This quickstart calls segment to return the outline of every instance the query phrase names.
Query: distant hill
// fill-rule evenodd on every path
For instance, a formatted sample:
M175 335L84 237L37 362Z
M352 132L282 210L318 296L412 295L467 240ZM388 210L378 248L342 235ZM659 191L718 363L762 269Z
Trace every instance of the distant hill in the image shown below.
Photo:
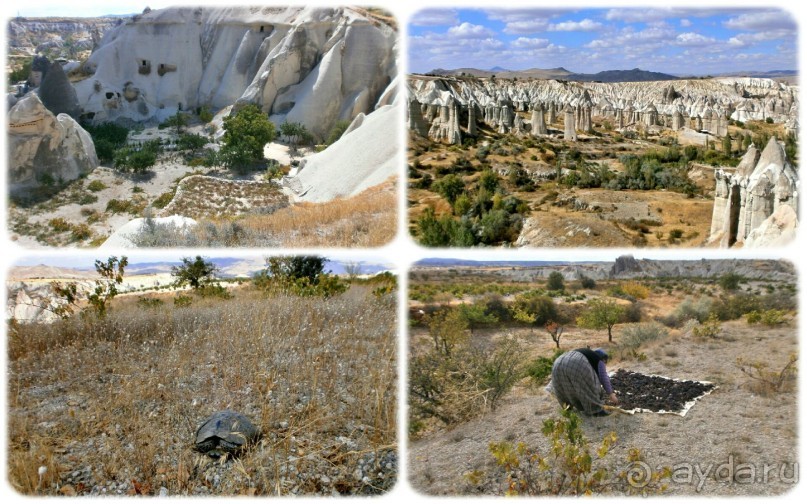
M516 267L521 268L525 267L550 266L570 264L568 261L512 261L478 260L471 260L448 258L427 258L416 262L415 266L420 268L437 267Z
M574 73L567 76L566 79L569 80L584 82L604 82L608 83L617 82L636 82L655 81L676 80L680 78L669 74L642 70L638 68L630 70L609 70L591 74Z
M523 79L529 78L538 79L547 79L566 80L584 82L632 82L676 80L680 77L668 74L643 70L636 68L629 70L608 70L592 74L574 73L562 67L547 69L534 68L516 71L501 69L501 67L493 67L496 69L482 70L474 68L461 68L449 70L440 68L430 71L426 75L449 76L472 76L482 78L488 78L494 75L498 78L510 79L514 78Z

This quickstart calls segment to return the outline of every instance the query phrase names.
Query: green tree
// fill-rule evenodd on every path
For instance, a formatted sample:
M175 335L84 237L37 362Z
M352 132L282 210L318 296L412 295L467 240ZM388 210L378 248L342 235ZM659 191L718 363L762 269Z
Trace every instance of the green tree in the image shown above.
M237 171L245 171L260 161L264 159L263 150L264 146L275 138L275 128L266 115L255 105L250 104L241 108L234 114L224 118L223 123L224 134L222 139L223 143L220 154L223 165Z
M577 318L577 325L584 328L597 329L607 329L609 342L612 342L612 329L614 325L620 322L625 312L624 308L611 299L598 298L588 301L587 305L587 309L581 316Z
M188 115L178 110L175 114L169 117L163 124L169 127L173 127L176 135L181 134L183 130L188 124L189 120Z
M484 305L473 303L462 303L458 308L461 317L466 321L467 325L471 332L476 328L493 325L499 322L498 317L494 314L487 313Z
M88 301L95 311L99 318L104 318L107 311L107 304L118 294L117 285L122 285L125 267L128 265L128 259L125 255L119 259L115 256L110 256L106 262L99 260L95 260L95 268L97 272L102 278L95 281L95 288L88 296Z
M189 285L196 290L210 282L214 278L219 268L214 263L207 261L201 256L197 255L194 260L186 256L181 259L182 265L176 266L172 266L171 270L175 280L176 285L180 286Z
M441 195L442 195L452 206L460 194L462 194L465 189L465 185L462 179L458 176L454 174L449 174L432 184L432 189Z
M730 272L723 275L718 279L718 283L723 290L728 291L736 291L739 287L740 283L745 279L740 275L734 272Z
M517 295L511 308L513 318L534 326L542 326L547 323L558 318L557 309L551 297L540 294L538 291L530 291Z
M468 322L457 309L446 309L431 316L428 322L429 328L429 332L435 345L435 351L446 356L450 356L453 349L457 346L465 342L468 338Z
M324 268L327 258L319 256L276 256L267 259L267 270L270 276L278 278L300 279L305 278L312 284L317 284L320 278L324 273Z
M597 284L595 280L581 273L579 276L580 283L582 288L587 289L595 289Z
M190 151L194 154L208 143L208 139L206 137L196 134L182 134L177 141L177 146L179 150L186 151Z
M723 151L726 156L730 156L732 152L731 138L729 134L727 133L723 139L722 142L722 149Z
M563 292L565 289L565 282L562 273L554 271L548 276L547 290L552 291L556 291Z
M492 193L496 191L499 186L499 178L498 174L489 169L483 171L479 179L479 186L484 188L488 191Z

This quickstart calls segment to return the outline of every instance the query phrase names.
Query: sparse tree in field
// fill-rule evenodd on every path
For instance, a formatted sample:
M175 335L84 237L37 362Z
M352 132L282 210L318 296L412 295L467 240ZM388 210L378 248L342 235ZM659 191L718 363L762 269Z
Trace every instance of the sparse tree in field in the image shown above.
M182 258L182 265L171 267L172 274L175 278L175 285L180 286L189 285L196 290L208 283L214 278L219 268L214 263L207 261L201 256L197 255L194 260L188 257Z
M745 279L740 275L734 272L730 272L723 275L719 278L718 282L722 289L726 291L736 291L739 287L740 283Z
M513 319L529 325L533 330L535 326L541 326L557 318L557 310L553 301L550 297L541 295L533 291L517 295L510 310L512 315Z
M463 303L458 308L460 315L465 321L472 334L474 329L484 326L496 324L499 320L495 314L490 314L486 313L485 305L473 303Z
M730 156L732 152L732 148L731 139L730 135L727 133L723 139L722 142L722 148L725 155Z
M319 256L276 256L267 258L267 271L270 276L277 278L287 278L295 280L305 278L312 284L318 283L320 276L324 274L324 268L327 258Z
M108 304L118 293L117 286L122 283L125 268L128 264L128 259L125 255L119 259L115 256L110 256L106 262L99 260L95 260L95 269L102 278L95 280L95 289L88 294L87 301L99 318L104 318L108 308ZM62 318L68 318L74 311L78 303L79 296L76 282L65 284L53 282L52 287L56 296L65 301L51 311Z
M587 289L595 289L597 284L595 280L581 273L580 275L579 273L579 278L581 285L582 288Z
M362 267L361 263L353 261L349 261L344 263L344 268L345 272L351 280L353 280L360 275L362 271Z
M611 299L598 298L588 301L587 305L587 309L577 320L578 326L593 329L607 329L608 333L608 341L612 343L612 327L622 319L624 312L624 308Z
M556 291L563 292L565 289L565 282L562 273L555 271L549 275L547 285L547 290L552 291Z
M435 345L435 351L447 357L450 356L454 347L466 341L468 337L468 324L466 320L458 310L454 309L446 309L431 316L428 323L429 327L429 332Z
M565 328L554 321L549 321L545 326L546 331L549 333L552 339L556 343L556 348L560 348L559 342Z

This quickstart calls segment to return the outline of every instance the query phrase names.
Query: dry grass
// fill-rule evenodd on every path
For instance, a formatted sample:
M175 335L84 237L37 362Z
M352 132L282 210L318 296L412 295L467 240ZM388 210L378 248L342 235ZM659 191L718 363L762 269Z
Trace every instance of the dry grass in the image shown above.
M380 246L389 242L394 238L397 227L397 202L393 183L385 183L368 189L355 197L347 199L339 199L326 203L302 203L280 210L269 216L252 215L244 218L242 222L245 228L260 235L268 235L277 238L282 246L317 246L362 247Z
M134 298L116 300L106 320L78 317L48 325L38 324L10 327L8 377L8 477L12 487L23 494L159 494L163 488L171 495L239 495L379 493L394 484L396 439L395 294L376 299L368 288L356 286L332 299L276 297L270 299L249 287L238 288L232 300L194 298L191 307L175 308L168 295L160 308L143 309ZM263 440L238 459L219 463L192 451L194 430L210 413L229 407L247 414L263 431ZM47 468L40 482L39 467Z
M228 180L202 175L194 175L182 179L172 200L161 212L162 216L177 214L196 219L238 215L246 213L261 212L270 213L289 204L287 198L275 184L268 182Z

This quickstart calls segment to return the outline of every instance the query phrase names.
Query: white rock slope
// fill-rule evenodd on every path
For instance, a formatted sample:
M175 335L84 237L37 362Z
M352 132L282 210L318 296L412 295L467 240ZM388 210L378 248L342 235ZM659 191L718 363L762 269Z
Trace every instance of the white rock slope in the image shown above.
M317 137L323 138L338 120L351 119L360 113L368 113L396 75L395 47L397 36L392 28L349 8L253 7L158 9L138 16L107 33L85 67L95 74L76 85L82 108L98 122L126 118L137 121L167 118L179 109L187 110L202 106L218 109L234 104L255 103L272 116L274 122L281 123L285 120L303 123Z
M396 174L398 163L400 120L399 108L395 105L386 105L366 116L361 115L356 118L347 131L339 140L324 151L309 157L295 176L286 178L285 184L295 192L300 200L312 202L326 202L335 198L353 196L374 185L379 184Z

